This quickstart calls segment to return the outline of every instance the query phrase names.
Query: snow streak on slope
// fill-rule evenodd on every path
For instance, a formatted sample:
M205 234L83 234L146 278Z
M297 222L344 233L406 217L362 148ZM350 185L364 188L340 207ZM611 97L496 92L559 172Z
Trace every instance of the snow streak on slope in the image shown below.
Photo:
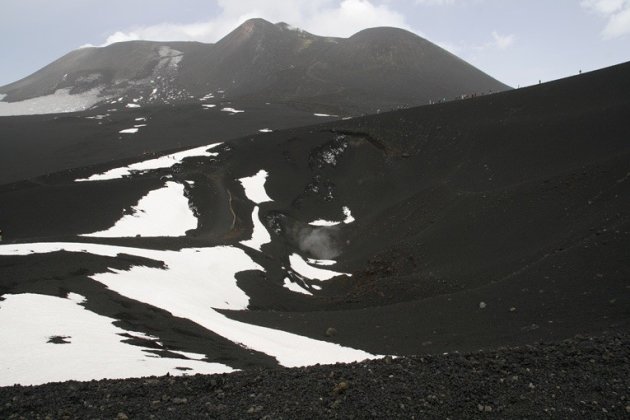
M15 384L30 385L69 380L85 380L171 374L180 376L185 368L188 374L203 373L208 374L229 372L234 370L222 364L202 362L203 355L187 353L186 357L193 360L174 358L161 358L141 347L125 343L122 334L129 334L144 338L153 338L140 333L130 333L113 325L116 320L93 313L80 305L85 300L82 296L72 293L66 298L26 293L5 295L0 304L0 386L9 386Z
M223 143L217 143L210 145L204 146L183 151L153 159L142 161L123 167L112 169L104 173L96 174L84 179L76 179L77 182L88 181L99 181L116 179L120 179L135 173L140 173L152 170L167 168L171 167L182 162L184 158L199 156L211 157L218 156L218 153L210 152L207 150L217 147Z
M184 195L184 185L169 181L163 188L151 191L132 208L132 214L125 215L112 227L107 230L84 235L94 237L134 237L138 235L147 237L170 236L184 236L187 230L196 229L198 221L189 206L188 200Z
M314 265L326 266L335 265L337 261L333 260L329 260L317 259L308 258L308 263Z
M301 276L309 279L326 280L342 275L351 276L351 274L340 273L329 270L322 269L314 267L310 265L298 254L295 253L289 256L289 260L291 265L291 268Z
M135 127L134 128L124 129L119 131L119 134L136 134L139 130L139 128Z
M245 112L244 110L240 110L229 107L225 108L222 108L221 111L225 112L229 112L231 116L236 114Z
M265 227L262 223L259 218L259 207L255 205L252 215L253 226L253 230L251 239L240 242L244 245L256 250L261 251L261 245L271 242L271 237Z
M289 290L294 292L308 295L312 295L312 293L297 284L293 282L288 278L284 279L283 287L287 288Z
M253 176L239 179L239 181L243 186L247 198L257 204L270 201L273 201L266 193L265 185L268 174L265 170L261 170ZM261 222L259 216L259 206L255 206L252 214L253 230L251 239L240 242L244 245L256 250L260 251L263 244L271 242L271 237L265 227Z

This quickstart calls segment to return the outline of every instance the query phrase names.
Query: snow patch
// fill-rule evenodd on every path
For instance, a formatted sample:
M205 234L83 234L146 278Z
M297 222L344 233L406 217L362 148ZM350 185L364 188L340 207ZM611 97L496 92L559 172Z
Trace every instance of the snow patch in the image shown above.
M252 213L253 226L253 230L251 239L240 242L244 245L256 250L261 251L261 246L267 243L271 242L271 236L262 223L259 218L259 207L255 206Z
M314 226L320 226L326 227L339 225L341 223L340 222L324 220L325 219L319 219L309 223L309 225Z
M346 216L343 222L343 223L347 224L351 223L355 221L355 219L352 215L351 211L350 210L347 206L344 206L342 209L345 216Z
M55 93L21 101L15 102L0 102L0 116L27 115L63 113L83 111L108 98L98 96L104 88L100 87L75 95L70 94L70 88L59 89Z
M346 363L378 357L366 352L323 341L316 340L279 330L252 325L230 319L213 309L243 309L248 297L236 286L235 273L249 269L261 269L241 250L230 247L187 249L179 251L161 251L91 244L41 244L0 245L0 254L27 255L38 249L48 252L56 250L84 249L101 254L125 253L164 261L169 268L165 270L143 267L133 267L130 271L116 270L92 276L94 280L102 283L111 290L132 299L164 309L174 316L186 318L213 332L247 348L265 353L276 358L281 365L291 367L318 364ZM243 298L237 303L229 293L237 290Z
M321 219L316 220L308 223L313 226L325 227L336 226L342 223L349 224L355 221L355 219L352 215L350 210L347 206L343 206L342 210L346 218L342 222L336 221L332 221Z
M238 110L233 108L227 107L226 108L222 108L221 111L228 112L232 113L230 114L233 115L238 113L242 113L246 111L242 110Z
M134 134L138 132L139 130L139 128L135 127L132 128L124 129L118 132L121 134Z
M136 266L127 271L111 269L107 272L90 276L95 280L103 283L111 289L126 295L140 297L140 301L160 303L161 307L168 306L165 302L171 299L185 306L187 302L196 307L242 310L246 309L249 303L249 298L236 284L235 273L247 270L265 270L253 261L242 249L226 246L207 248L187 248L177 251L148 249L86 243L31 243L31 244L0 245L0 255L29 255L33 253L48 253L61 251L74 252L83 252L101 256L114 257L120 254L130 255L164 262L166 269Z
M112 169L104 173L92 175L88 178L76 179L76 182L109 180L116 179L120 179L135 173L141 173L152 170L167 168L171 167L182 162L185 158L201 156L208 157L218 156L217 152L210 152L207 150L217 147L223 143L215 143L215 144L203 146L152 159L139 162L123 167Z
M240 183L244 186L245 194L248 199L257 204L269 201L273 201L267 194L264 185L269 172L261 169L258 173L252 176L239 179Z
M334 260L330 260L314 259L308 258L307 261L310 264L315 265L328 266L336 264L336 261Z
M5 295L0 307L0 370L0 386L23 385L36 385L52 382L75 380L84 381L107 378L113 379L157 375L180 375L184 373L180 368L185 368L187 374L202 374L225 373L235 370L226 365L185 359L156 357L145 348L122 342L127 338L121 336L128 332L113 325L116 320L92 312L81 306L85 297L70 293L68 299L44 295L26 293ZM64 344L56 344L48 341L52 337L64 337Z
M162 188L151 191L132 208L132 214L123 216L114 226L107 230L83 235L89 237L133 237L137 236L150 237L170 237L185 236L186 231L197 228L198 221L189 206L188 200L184 195L184 185L170 181Z
M312 295L312 293L299 285L293 282L288 278L285 278L284 281L283 287L284 287L294 292L309 295L313 296Z
M332 117L337 118L338 116L339 115L335 115L320 113L315 113L312 115L319 117Z
M273 132L273 130L266 128L261 129L257 130L262 133L269 133Z
M141 105L134 103L129 103L124 107L129 108L140 108L141 106Z
M330 270L326 270L314 267L308 264L301 256L296 253L292 253L289 257L290 264L292 269L300 275L304 277L309 279L324 280L328 280L337 276L343 275L350 276L352 275L350 274L335 272Z

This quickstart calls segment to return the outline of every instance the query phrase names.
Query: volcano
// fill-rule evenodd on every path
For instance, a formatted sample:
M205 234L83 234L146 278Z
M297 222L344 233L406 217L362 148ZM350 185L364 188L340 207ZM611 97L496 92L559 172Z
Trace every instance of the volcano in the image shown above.
M285 24L249 20L215 44L132 42L75 51L27 78L2 88L4 113L35 115L0 116L0 415L97 417L157 413L168 417L265 415L315 417L366 415L390 417L421 413L437 416L498 412L511 416L627 414L630 247L630 121L630 63L522 89L510 89L418 36L393 28L367 29L347 39L318 37ZM124 381L74 382L138 377Z
M273 24L262 19L250 19L215 44L192 42L160 42L136 41L116 43L103 48L89 47L73 51L26 78L0 88L4 103L0 101L0 115L10 115L78 111L100 105L137 107L154 104L210 103L218 99L289 103L302 108L337 115L371 113L469 95L507 90L507 86L432 43L408 31L392 28L373 28L362 31L347 39L317 36L283 23Z

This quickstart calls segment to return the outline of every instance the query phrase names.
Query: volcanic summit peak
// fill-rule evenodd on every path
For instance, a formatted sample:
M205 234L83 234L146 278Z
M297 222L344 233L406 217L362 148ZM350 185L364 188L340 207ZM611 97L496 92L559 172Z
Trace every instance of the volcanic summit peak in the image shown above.
M402 40L416 41L419 39L423 41L428 42L426 39L408 30L395 27L381 26L383 27L377 27L367 28L357 32L348 38L348 39L352 41L385 43L396 43Z
M260 18L252 18L247 20L237 27L232 33L237 34L244 36L250 36L256 34L276 32L280 29L276 25L264 19Z

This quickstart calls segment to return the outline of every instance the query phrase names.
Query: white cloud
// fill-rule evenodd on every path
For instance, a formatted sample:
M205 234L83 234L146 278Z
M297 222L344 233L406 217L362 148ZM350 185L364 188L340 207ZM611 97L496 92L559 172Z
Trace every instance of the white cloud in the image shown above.
M506 49L513 45L515 38L514 34L506 35L500 35L497 31L493 31L491 34L494 40L494 42L490 44L501 50Z
M452 4L456 1L454 0L415 0L415 4L432 5L440 6L445 5Z
M461 56L470 56L473 54L484 52L500 50L505 50L513 46L516 41L516 37L514 34L502 35L495 30L490 33L492 40L479 44L475 44L464 42L457 43L443 42L437 42L438 45L456 55Z
M101 46L108 45L117 42L135 40L215 42L248 19L258 17L274 22L282 21L319 35L347 37L363 29L378 26L391 26L410 29L404 16L391 8L385 3L378 3L372 0L276 0L272 2L261 2L257 0L217 0L221 11L218 15L208 20L194 23L164 23L148 26L139 26L116 32L110 35Z
M581 0L581 6L587 9L589 9L605 15L612 14L616 12L624 6L625 0Z
M607 19L606 25L602 31L602 35L604 39L609 39L618 38L630 34L630 0L582 0L580 4L586 10L597 13Z

